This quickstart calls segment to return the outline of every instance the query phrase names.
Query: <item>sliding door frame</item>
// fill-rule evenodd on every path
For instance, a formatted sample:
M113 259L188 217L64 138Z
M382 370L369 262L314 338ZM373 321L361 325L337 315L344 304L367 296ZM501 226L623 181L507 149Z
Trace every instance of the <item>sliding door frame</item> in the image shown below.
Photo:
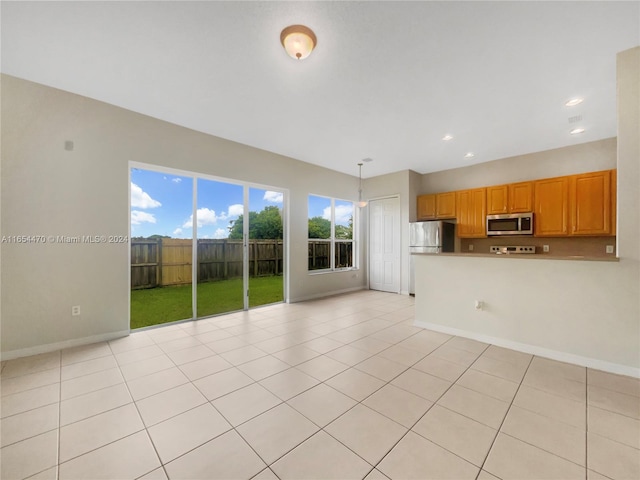
M187 321L191 321L207 317L197 317L197 280L198 276L197 207L198 192L197 187L198 179L222 182L242 186L243 192L243 311L249 310L249 193L251 188L277 191L283 194L282 212L283 232L283 303L289 303L290 252L289 239L289 190L285 188L232 179L201 173L133 161L128 161L128 210L127 214L129 239L128 258L128 300L129 330L131 330L131 179L131 169L139 169L183 177L190 178L193 184L192 189L192 280L192 318L179 320L165 324Z

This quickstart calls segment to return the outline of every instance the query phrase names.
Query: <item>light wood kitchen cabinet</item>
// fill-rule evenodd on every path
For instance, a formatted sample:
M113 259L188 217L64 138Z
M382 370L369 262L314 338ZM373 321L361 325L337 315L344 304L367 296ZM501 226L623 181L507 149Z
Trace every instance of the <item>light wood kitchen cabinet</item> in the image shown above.
M533 211L533 182L530 181L526 182L522 182L510 184L508 186L508 213L527 213Z
M570 220L571 224L570 235L610 235L612 226L611 214L612 209L611 182L611 170L575 175L570 176Z
M436 194L429 194L427 195L421 195L417 197L417 219L419 220L434 219L436 216Z
M569 234L569 177L558 177L549 179L539 180L534 182L534 236L564 236Z
M456 218L456 192L448 192L444 193L436 194L436 218L441 219L451 219Z
M487 207L487 214L503 214L508 213L508 185L498 185L494 186L486 187Z
M461 238L479 238L486 237L486 227L485 223L487 211L487 201L486 188L480 188L460 191L456 192L457 216L457 236Z
M487 214L527 213L533 211L533 182L521 182L511 184L486 187L487 203Z
M611 170L611 228L610 235L615 236L617 229L617 170L613 169L615 170Z
M444 193L421 195L417 197L417 220L443 219L451 219L456 218L456 213L455 202L456 196L455 192L448 192Z

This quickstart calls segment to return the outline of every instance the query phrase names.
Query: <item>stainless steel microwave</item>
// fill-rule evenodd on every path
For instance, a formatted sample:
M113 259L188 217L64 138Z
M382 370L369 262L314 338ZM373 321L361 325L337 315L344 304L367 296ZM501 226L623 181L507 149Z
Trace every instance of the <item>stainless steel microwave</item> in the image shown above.
M533 235L533 212L527 213L505 214L488 215L486 219L486 231L488 236L511 235Z

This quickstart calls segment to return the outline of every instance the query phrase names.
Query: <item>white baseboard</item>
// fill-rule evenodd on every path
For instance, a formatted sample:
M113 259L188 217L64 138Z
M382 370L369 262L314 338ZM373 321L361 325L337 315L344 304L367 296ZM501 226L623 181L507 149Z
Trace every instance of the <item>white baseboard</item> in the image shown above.
M369 288L365 286L359 286L346 289L337 290L319 293L290 299L290 303L294 303L322 298L343 294L362 290L366 290Z
M569 353L550 349L538 346L521 343L506 339L477 333L427 322L419 321L415 321L414 325L420 327L452 335L454 335L502 347L559 361L573 364L607 372L617 374L640 378L640 368L633 367Z
M14 350L0 353L0 359L3 361L34 355L51 352L68 348L102 342L124 337L130 335L130 330L125 330L114 332L86 337L48 344L41 345Z

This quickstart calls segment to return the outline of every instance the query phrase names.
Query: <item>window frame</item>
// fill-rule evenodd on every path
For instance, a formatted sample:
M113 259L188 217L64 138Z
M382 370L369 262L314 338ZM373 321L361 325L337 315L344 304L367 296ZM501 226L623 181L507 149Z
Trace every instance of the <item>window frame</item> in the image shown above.
M310 269L307 262L307 270L308 274L320 274L355 270L359 270L359 210L355 201L309 193L307 201L307 252L310 242L325 242L329 243L329 267L325 268ZM309 212L309 197L313 197L330 200L331 217L330 238L310 238L309 235L308 221L312 218ZM352 207L352 239L336 238L336 202L349 203ZM341 243L344 244L351 244L352 256L352 266L342 267L336 267L336 254L337 250L336 246Z

